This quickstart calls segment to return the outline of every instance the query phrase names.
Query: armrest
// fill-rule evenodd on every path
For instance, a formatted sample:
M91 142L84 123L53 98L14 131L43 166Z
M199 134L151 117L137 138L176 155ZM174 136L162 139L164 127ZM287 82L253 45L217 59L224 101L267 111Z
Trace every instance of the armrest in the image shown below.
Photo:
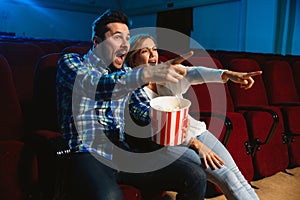
M41 195L48 199L65 199L65 192L66 182L68 174L68 170L70 163L70 154L71 152L68 145L61 134L61 133L49 130L35 130L31 134L30 142L36 153L38 155L39 165Z
M226 147L228 143L231 136L232 130L233 129L232 125L232 121L225 115L219 113L211 112L206 112L200 111L202 112L190 112L189 114L194 117L197 118L201 117L199 116L210 117L215 117L220 119L224 121L224 124L226 128L224 137L222 142L225 147Z
M250 143L246 144L247 152L247 153L252 154L253 157L258 149L259 150L261 145L264 145L270 142L273 137L274 134L279 122L279 118L277 112L271 109L266 106L255 106L250 106L248 107L237 107L236 110L239 111L248 111L245 113L247 116L247 112L256 111L269 113L273 119L273 122L269 130L266 138L265 141L261 142L258 138L251 138L252 142L251 140ZM247 123L248 125L248 122Z
M33 131L32 135L31 142L34 147L39 149L45 147L45 146L53 153L57 156L59 156L59 157L68 155L71 151L68 145L62 136L61 133L49 130L35 130L37 131Z
M275 106L300 106L300 102L283 102L281 103L277 103L271 105Z

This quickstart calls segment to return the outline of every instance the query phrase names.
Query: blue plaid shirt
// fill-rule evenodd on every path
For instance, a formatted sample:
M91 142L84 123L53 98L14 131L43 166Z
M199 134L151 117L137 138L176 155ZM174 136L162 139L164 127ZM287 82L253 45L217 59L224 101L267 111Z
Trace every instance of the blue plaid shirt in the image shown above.
M145 88L141 88L136 90L132 93L132 94L129 100L129 109L130 115L133 119L136 122L140 125L142 126L146 126L150 124L151 120L150 115L150 99L144 89Z
M125 66L121 69L117 70L105 65L103 61L99 58L90 50L84 57L74 53L64 54L58 62L57 78L56 82L58 119L62 134L70 146L71 150L81 152L92 152L94 151L107 158L112 160L112 152L113 144L107 142L107 138L117 143L124 142L124 112L125 104L131 92L145 84L141 79L142 75L142 69L133 70Z

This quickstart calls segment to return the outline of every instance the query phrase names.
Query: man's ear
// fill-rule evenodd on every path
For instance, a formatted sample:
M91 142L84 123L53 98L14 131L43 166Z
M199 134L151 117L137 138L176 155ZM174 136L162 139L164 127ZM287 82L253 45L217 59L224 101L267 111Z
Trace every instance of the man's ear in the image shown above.
M94 36L93 41L93 45L95 46L101 42L101 41L100 37L96 36Z

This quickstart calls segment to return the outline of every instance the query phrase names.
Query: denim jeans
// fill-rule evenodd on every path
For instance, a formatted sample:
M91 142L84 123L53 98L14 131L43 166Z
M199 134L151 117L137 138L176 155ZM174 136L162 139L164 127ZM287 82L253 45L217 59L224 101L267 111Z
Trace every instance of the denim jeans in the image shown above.
M176 197L177 200L203 200L205 195L206 187L206 175L204 171L198 164L191 162L184 156L174 159L171 157L176 154L172 152L166 151L165 154L161 154L149 161L149 164L153 163L154 164L169 159L173 161L170 164L162 168L152 171L142 173L124 172L116 170L105 165L89 153L79 153L73 155L72 162L70 169L69 191L68 192L70 199L87 199L91 200L95 199L108 200L122 200L123 196L118 184L125 184L132 185L144 191L162 192L163 191L174 191L178 193ZM128 160L130 162L129 157Z
M115 171L98 161L94 156L89 153L74 153L71 158L71 162L69 170L68 191L67 191L69 199L76 200L88 199L89 200L112 200L110 199L119 200L123 200L123 194L117 182L117 179Z
M196 138L207 146L224 160L225 164L220 169L218 168L214 170L210 168L205 169L207 175L207 179L219 186L225 196L229 200L255 200L259 199L257 195L253 189L241 173L230 154L224 146L213 134L208 131L206 131ZM199 165L203 166L201 160L200 156L193 150L182 146L175 148L169 148L170 151L176 151L181 154L183 150L185 152L184 156L191 161Z

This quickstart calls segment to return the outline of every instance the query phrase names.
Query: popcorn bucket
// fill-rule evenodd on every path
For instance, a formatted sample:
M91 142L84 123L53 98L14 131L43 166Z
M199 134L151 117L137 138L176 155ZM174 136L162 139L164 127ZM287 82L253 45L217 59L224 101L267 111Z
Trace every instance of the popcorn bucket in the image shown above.
M152 99L150 102L151 110L150 109L151 117L151 126L153 131L152 134L152 140L158 144L165 146L173 146L181 144L184 141L186 132L186 131L183 129L187 127L188 119L188 113L191 102L188 100L183 98L172 96L163 96Z

